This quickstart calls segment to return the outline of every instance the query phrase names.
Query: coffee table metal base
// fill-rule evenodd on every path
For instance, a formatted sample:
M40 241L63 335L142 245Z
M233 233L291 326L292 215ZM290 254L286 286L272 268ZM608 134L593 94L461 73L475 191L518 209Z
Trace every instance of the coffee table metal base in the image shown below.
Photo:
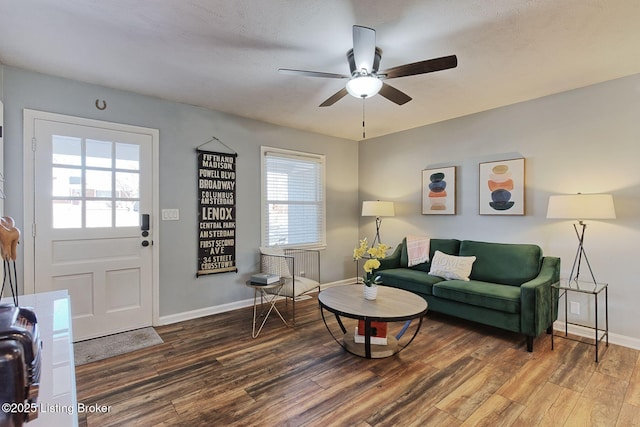
M387 345L370 345L370 356L367 358L384 358L392 356L398 352L398 342L396 338L392 336L387 338ZM363 357L367 357L366 347L365 343L355 343L353 333L346 333L343 337L343 347L350 353Z

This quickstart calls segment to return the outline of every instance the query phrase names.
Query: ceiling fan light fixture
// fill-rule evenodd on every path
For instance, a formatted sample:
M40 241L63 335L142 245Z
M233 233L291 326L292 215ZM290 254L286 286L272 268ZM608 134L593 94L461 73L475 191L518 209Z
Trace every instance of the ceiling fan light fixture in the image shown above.
M378 78L372 75L360 75L350 79L346 84L346 88L349 94L357 98L367 98L373 96L379 92L382 87L382 81Z

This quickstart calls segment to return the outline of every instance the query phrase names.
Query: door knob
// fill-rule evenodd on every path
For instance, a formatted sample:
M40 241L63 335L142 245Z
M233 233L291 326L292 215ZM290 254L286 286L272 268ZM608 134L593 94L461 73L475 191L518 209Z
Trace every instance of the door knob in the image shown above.
M142 246L145 247L149 246L149 244L150 244L148 240L143 240L142 242Z

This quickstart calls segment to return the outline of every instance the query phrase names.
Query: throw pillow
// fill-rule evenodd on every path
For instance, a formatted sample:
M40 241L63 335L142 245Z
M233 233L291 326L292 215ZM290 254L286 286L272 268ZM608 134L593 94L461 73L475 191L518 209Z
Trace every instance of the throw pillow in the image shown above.
M476 256L455 256L446 254L440 251L436 250L431 263L429 274L443 278L447 280L458 280L469 281L469 276L471 272L473 264L476 259Z
M260 247L261 254L268 255L267 257L262 257L261 272L266 273L279 275L280 277L287 278L292 278L292 277L284 250L279 247Z

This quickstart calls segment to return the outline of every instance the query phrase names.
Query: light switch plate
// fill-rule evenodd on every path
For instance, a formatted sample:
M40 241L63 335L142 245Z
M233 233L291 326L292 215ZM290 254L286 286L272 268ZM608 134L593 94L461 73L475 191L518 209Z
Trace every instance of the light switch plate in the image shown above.
M165 221L175 221L179 220L179 209L162 209L162 220Z

